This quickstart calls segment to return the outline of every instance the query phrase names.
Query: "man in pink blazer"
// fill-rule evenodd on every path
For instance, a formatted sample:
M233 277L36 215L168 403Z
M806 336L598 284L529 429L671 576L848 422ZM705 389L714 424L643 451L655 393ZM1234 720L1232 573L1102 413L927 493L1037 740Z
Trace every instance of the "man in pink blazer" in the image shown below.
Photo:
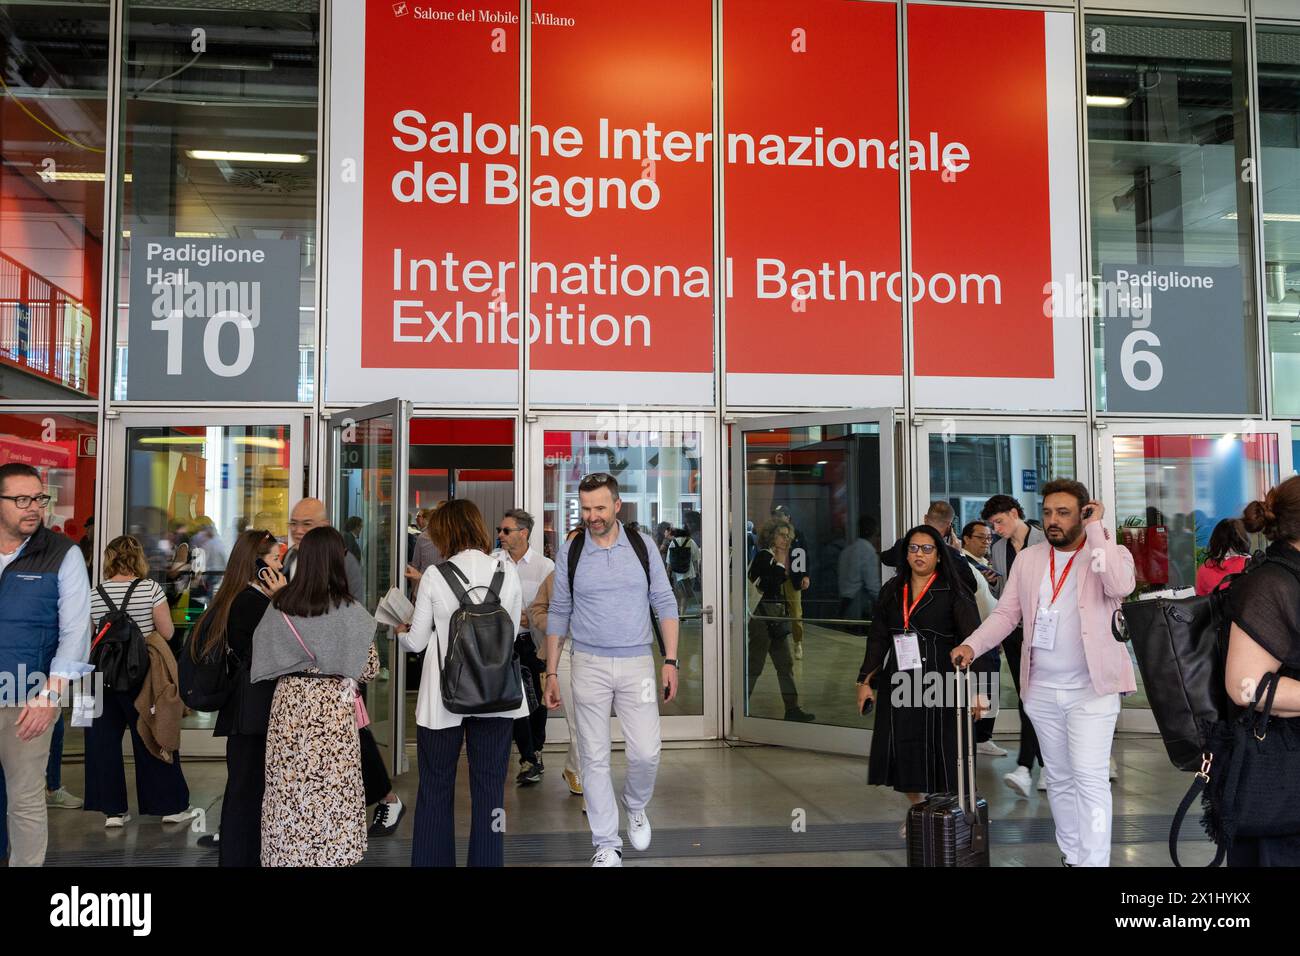
M1135 675L1126 646L1114 640L1109 626L1113 612L1135 588L1134 560L1102 523L1104 505L1091 499L1084 484L1058 478L1042 488L1046 541L1025 549L1015 561L998 606L966 642L952 651L953 663L963 667L1003 641L1023 620L1026 638L1021 664L1021 698L1039 739L1058 844L1066 866L1109 866L1112 808L1108 770L1121 695L1136 691Z

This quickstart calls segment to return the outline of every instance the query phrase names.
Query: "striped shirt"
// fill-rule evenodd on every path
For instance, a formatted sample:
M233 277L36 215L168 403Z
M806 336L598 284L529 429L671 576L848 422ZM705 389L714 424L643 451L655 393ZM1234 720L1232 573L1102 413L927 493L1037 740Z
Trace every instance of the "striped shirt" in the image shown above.
M153 620L153 609L157 606L166 603L166 596L161 586L153 579L142 579L132 595L129 607L125 609L146 637L156 630ZM133 582L129 581L103 581L102 586L118 609L122 609L122 601ZM110 610L99 593L97 588L91 591L91 613L92 629L97 630L101 620Z

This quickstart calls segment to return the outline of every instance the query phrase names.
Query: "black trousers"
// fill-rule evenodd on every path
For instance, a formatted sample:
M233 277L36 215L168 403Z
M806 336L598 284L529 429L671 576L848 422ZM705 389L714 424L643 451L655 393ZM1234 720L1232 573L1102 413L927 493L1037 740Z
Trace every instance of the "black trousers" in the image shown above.
M219 843L219 867L260 867L262 805L265 783L266 736L240 734L226 737L227 780L223 798Z
M359 731L360 750L365 803L368 807L378 802L392 791L392 782L372 731L367 726ZM359 684L363 700L367 700L367 684Z
M417 727L417 753L419 781L415 810L412 863L415 867L455 867L456 861L454 808L455 804L455 784L462 742L467 750L471 799L471 827L468 858L468 866L499 867L504 864L504 787L510 751L512 719L505 717L476 718L467 716L460 726L439 730Z
M1017 757L1017 764L1032 770L1035 759L1042 766L1042 758L1036 733L1023 705L1022 698L1019 710L1021 728L1019 753ZM1024 635L1023 628L1017 628L1002 644L1018 697L1020 693L1021 673L1021 664Z
M532 760L542 752L545 742L548 710L543 703L545 663L538 658L531 635L525 634L515 642L525 680L531 680L537 695L539 706L532 710L528 716L517 718L513 721L513 737L521 760Z
M138 808L142 815L169 815L185 811L189 804L189 790L182 771L179 753L173 754L173 763L166 763L153 756L146 748L137 728L139 714L135 707L135 694L121 691L105 691L103 695L103 711L85 731L85 760L86 782L84 809L101 811L108 816L124 815L129 808L122 745L123 734L129 730L132 739Z

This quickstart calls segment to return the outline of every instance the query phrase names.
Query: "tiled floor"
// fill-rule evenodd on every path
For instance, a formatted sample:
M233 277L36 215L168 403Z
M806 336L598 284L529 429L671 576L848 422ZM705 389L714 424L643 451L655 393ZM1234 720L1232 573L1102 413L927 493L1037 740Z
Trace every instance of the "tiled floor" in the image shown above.
M646 855L628 851L629 865L904 865L903 843L896 832L907 802L901 795L865 786L865 760L775 747L711 745L665 749L655 797L649 809L657 839ZM1120 777L1115 783L1114 866L1168 866L1167 824L1190 779L1170 766L1157 738L1120 736L1115 745ZM105 831L101 814L52 809L49 865L202 865L215 863L215 853L197 847L198 832L181 825L163 826L157 818L133 819L123 830ZM526 865L581 865L592 851L579 798L569 795L560 776L564 754L547 752L544 782L531 788L507 787L507 863ZM990 802L994 866L1059 866L1045 795L1037 792L1027 801L1016 797L1000 780L1015 763L1008 757L981 761L978 787ZM218 825L225 766L217 761L193 761L185 767L194 805L205 809L209 826ZM367 865L403 865L409 858L412 819L408 813L395 837L372 841ZM1212 855L1194 818L1183 828L1185 864L1202 865ZM468 821L468 801L463 764L457 812L463 854ZM79 794L84 780L81 765L69 761L64 768L64 786ZM402 799L413 804L417 779L412 772L396 780ZM622 777L622 757L614 755L616 781Z

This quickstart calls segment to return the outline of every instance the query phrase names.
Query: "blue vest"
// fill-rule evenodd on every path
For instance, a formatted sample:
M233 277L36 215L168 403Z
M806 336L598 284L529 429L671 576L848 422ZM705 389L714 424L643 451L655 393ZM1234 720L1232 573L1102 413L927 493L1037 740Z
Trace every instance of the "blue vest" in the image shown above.
M29 678L34 674L48 675L59 641L59 572L67 552L75 545L70 539L52 532L42 526L28 541L17 558L8 565L0 576L0 675L13 675L12 680L17 680L22 666ZM20 686L17 691L24 694L28 688Z

